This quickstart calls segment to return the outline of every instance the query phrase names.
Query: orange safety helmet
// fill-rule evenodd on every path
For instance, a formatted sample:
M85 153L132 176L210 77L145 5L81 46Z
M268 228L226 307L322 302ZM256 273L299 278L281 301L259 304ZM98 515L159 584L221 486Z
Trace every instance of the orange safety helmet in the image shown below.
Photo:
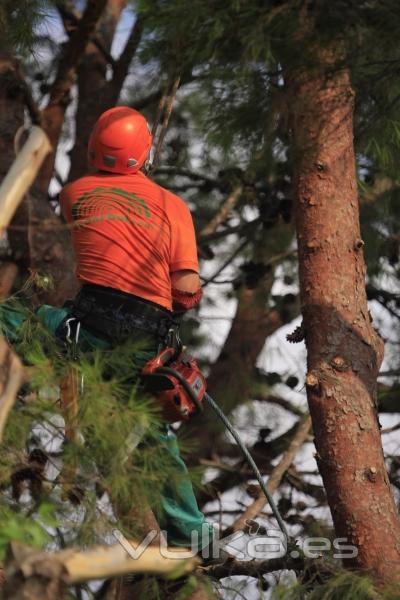
M88 149L88 163L100 170L123 174L132 174L137 172L146 161L152 145L152 137L149 126L144 116L136 110L126 106L119 106L108 110L101 114L94 127L89 140Z

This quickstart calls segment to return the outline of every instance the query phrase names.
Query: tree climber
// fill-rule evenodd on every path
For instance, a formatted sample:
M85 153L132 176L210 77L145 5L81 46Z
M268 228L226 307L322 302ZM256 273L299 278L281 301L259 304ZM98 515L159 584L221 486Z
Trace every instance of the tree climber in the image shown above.
M175 315L196 306L202 297L195 236L191 213L183 200L149 179L141 170L147 161L152 143L152 137L146 119L138 112L128 107L120 106L107 111L100 116L93 129L88 145L88 159L92 172L65 186L60 192L60 204L64 216L71 229L77 265L76 275L82 285L77 297L60 309L45 304L38 309L37 315L58 337L82 340L82 347L114 348L128 339L146 339L149 351L138 358L138 370L166 344L171 345L177 334L178 323ZM192 531L197 532L199 549L208 545L212 541L213 530L198 507L186 467L180 456L175 434L165 425L160 437L181 475L175 489L166 489L161 498L164 517L161 525L168 531L168 545L190 546Z

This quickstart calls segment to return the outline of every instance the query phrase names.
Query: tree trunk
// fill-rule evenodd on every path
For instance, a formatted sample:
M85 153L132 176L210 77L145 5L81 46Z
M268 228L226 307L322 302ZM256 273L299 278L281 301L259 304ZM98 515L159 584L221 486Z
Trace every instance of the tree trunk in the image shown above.
M38 188L43 194L47 192L53 173L56 153L67 108L71 100L71 90L75 81L77 69L88 43L95 31L106 5L107 0L88 0L83 15L59 57L58 69L50 91L48 103L42 113L42 126L46 132L53 147L53 151L44 162L37 179Z
M92 128L103 110L113 107L106 105L105 93L109 84L106 77L108 62L106 56L93 42L89 42L85 50L84 57L77 70L79 98L76 115L76 135L74 145L71 152L71 166L68 179L74 180L83 175L87 170L87 145ZM104 49L108 52L110 51L117 23L126 4L126 0L109 0L100 22L97 35Z
M8 237L13 259L19 267L27 271L30 267L44 275L50 275L54 282L54 290L46 290L39 294L40 300L57 304L62 304L66 297L73 295L77 286L74 274L74 262L72 248L69 238L69 232L65 229L47 201L47 197L38 193L35 197L25 198L17 210L8 232ZM0 168L0 178L3 179L8 171L15 157L14 148L14 137L19 128L23 125L25 101L23 81L17 60L4 52L0 57L0 147L2 151L2 160Z
M357 556L343 561L346 567L369 570L378 581L400 580L400 525L385 466L377 418L376 395L378 374L383 354L383 343L371 324L365 289L365 265L360 234L357 184L353 143L353 92L348 71L338 66L338 57L327 50L316 52L314 47L313 54L318 66L300 71L286 73L292 113L292 127L295 155L295 192L301 299L308 356L307 393L315 437L318 464L325 486L337 537L344 537L359 550Z

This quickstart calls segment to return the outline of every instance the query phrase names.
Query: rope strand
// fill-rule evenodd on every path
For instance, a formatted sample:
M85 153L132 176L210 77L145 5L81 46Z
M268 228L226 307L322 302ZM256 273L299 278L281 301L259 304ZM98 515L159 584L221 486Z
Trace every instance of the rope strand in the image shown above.
M282 532L285 536L286 540L289 540L289 535L286 526L278 509L262 478L262 476L257 466L249 452L231 423L210 395L206 392L205 399L224 424L235 440L252 470L266 498L267 499L278 524Z

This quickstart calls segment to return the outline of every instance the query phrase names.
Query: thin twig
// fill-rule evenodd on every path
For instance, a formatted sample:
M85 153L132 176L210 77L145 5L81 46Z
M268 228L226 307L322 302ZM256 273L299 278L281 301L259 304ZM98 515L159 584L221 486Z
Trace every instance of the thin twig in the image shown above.
M250 239L246 238L234 251L228 258L217 270L210 278L203 280L202 287L205 288L209 284L213 282L220 274L244 249L250 242Z

